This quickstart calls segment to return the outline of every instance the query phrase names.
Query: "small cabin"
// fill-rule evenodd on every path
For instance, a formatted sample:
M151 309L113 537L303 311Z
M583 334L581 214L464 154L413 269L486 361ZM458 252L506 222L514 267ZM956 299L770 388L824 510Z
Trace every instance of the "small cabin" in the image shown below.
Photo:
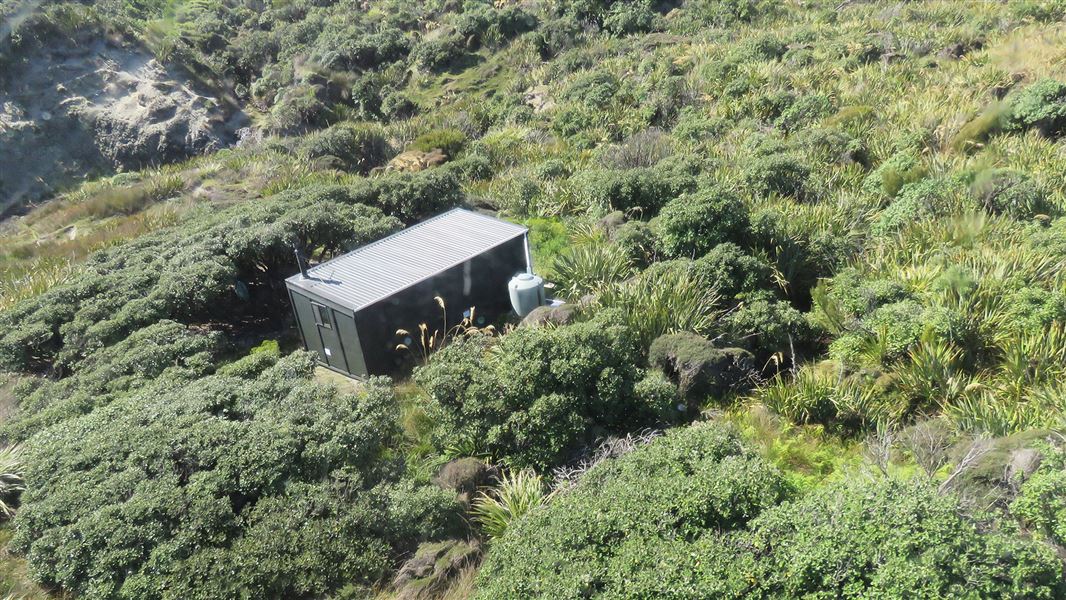
M475 326L490 325L512 311L507 284L515 274L532 272L527 228L465 209L454 209L313 267L285 280L305 348L318 354L321 365L353 377L393 374L409 360L409 351L396 349L398 344L406 344L417 353L419 325L425 323L430 331L451 329L474 307ZM443 299L448 314L446 319L436 297ZM410 331L409 336L399 335L398 330Z

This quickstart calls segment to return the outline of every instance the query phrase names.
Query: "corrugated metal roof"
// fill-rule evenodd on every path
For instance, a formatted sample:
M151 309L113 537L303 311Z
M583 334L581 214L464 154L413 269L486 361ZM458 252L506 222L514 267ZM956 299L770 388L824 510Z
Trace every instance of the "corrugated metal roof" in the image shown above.
M310 268L306 279L298 273L286 280L291 286L309 291L354 310L365 307L525 233L528 228L462 209L454 209L407 228L392 235Z

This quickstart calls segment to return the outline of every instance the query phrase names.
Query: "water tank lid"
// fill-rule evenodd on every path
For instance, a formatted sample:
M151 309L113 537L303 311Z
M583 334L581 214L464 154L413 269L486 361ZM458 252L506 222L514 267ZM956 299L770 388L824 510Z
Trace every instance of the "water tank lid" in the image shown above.
M534 279L533 275L529 273L519 273L515 278L522 281L530 281Z

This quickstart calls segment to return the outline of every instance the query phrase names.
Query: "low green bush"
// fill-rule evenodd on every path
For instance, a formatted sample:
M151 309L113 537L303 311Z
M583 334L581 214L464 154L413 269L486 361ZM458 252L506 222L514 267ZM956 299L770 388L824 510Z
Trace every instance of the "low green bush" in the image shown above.
M348 583L371 584L388 574L398 553L412 551L420 540L443 537L457 530L457 508L453 495L432 486L418 486L401 480L393 468L380 468L382 452L396 435L395 403L388 383L375 379L358 395L344 395L310 380L315 361L310 353L297 353L245 376L215 375L192 382L159 382L87 415L58 423L32 439L26 477L31 486L24 497L12 546L27 557L36 578L47 585L60 585L87 598L151 598L288 597L326 594ZM244 360L263 363L257 354Z
M428 152L435 149L440 149L450 158L455 158L466 146L468 142L467 136L463 133L455 129L438 129L423 134L417 137L409 148L424 152Z
M624 223L612 234L612 241L618 246L633 265L639 269L645 268L656 259L660 243L658 239L657 219L654 225L644 221L632 220Z
M416 66L429 72L438 72L446 69L455 63L465 54L464 39L457 34L449 34L422 40L412 48L410 55Z
M763 260L747 253L739 246L732 242L724 242L715 246L695 262L695 268L702 273L709 285L713 286L724 299L734 299L743 294L749 294L761 289L768 289L772 286L773 274L771 267Z
M1051 548L962 515L955 496L939 493L933 483L919 478L911 481L854 477L817 489L799 500L765 512L752 523L754 552L759 564L753 579L761 593L769 597L805 597L831 591L857 597L916 597L929 598L962 597L978 593L992 597L1054 598L1063 593L1062 567Z
M779 473L746 447L734 433L720 426L702 424L671 431L661 438L618 459L602 463L583 476L575 488L560 494L516 524L495 544L478 576L477 598L505 600L538 597L574 597L588 593L608 597L632 595L639 590L648 597L684 597L711 592L741 592L750 584L731 572L748 566L751 559L737 564L730 559L747 554L716 534L743 528L754 517L790 496L791 492Z
M686 106L681 109L671 134L677 139L694 143L699 143L707 141L712 141L714 137L720 134L726 129L726 125L721 120L710 117L706 115L696 107Z
M563 99L580 103L589 109L601 109L607 106L622 85L616 76L604 70L595 70L576 77L564 91L562 95Z
M1025 287L1009 294L1004 300L1006 307L1006 317L1004 324L1008 330L1017 333L1047 331L1056 322L1066 323L1066 292L1052 291L1038 287Z
M584 203L602 210L617 210L636 213L647 219L655 216L666 203L684 193L695 189L696 178L689 173L657 165L656 167L619 170L606 170L590 169L577 172L570 179L574 192Z
M753 193L761 196L776 194L802 200L806 198L810 190L810 168L803 160L796 156L787 154L759 156L751 160L744 170L744 181Z
M437 352L427 365L416 370L415 379L432 399L431 411L438 424L435 440L440 447L471 445L514 468L532 467L542 471L565 462L573 453L602 435L622 433L656 425L671 407L645 404L664 400L659 395L643 398L633 388L645 375L633 366L641 361L641 352L632 332L608 312L602 312L592 320L560 327L522 327L498 339L478 337L461 339Z
M989 169L979 173L971 185L971 192L989 213L1006 215L1012 218L1025 220L1041 214L1050 215L1056 212L1054 205L1050 202L1044 189L1024 173L1003 169Z
M391 121L408 119L419 113L419 107L406 93L397 91L392 91L382 96L381 107L381 113Z
M277 282L293 271L293 244L320 258L379 238L399 228L401 222L358 200L406 210L430 201L448 201L458 195L457 184L450 175L443 185L432 185L439 176L430 171L415 177L371 179L357 192L342 186L313 185L216 211L200 213L180 225L141 236L135 240L93 254L77 276L0 314L0 368L17 371L32 371L44 364L69 368L97 350L121 340L138 329L165 319L186 322L216 318L231 319L236 315L266 309L276 302ZM238 281L247 291L243 298L237 291Z
M905 185L916 182L925 177L927 170L915 151L900 151L890 157L868 174L863 183L863 190L873 195L890 199L895 197Z
M280 97L273 105L270 113L272 129L280 133L291 134L303 133L325 125L330 119L331 114L329 108L319 97L320 89L314 85L303 84L284 88L280 93Z
M654 26L656 14L652 9L650 0L638 0L634 2L618 2L612 3L603 19L603 26L606 31L615 36L621 36L650 31Z
M867 362L873 357L875 364L901 360L917 344L925 331L934 332L938 338L949 341L962 342L969 333L965 321L965 315L941 306L924 306L916 300L907 299L878 307L863 318L860 328L835 340L830 348L830 355L837 359L853 364ZM865 359L852 352L862 348Z
M948 214L952 209L957 207L957 194L959 187L957 182L939 178L933 178L906 184L899 190L898 195L880 214L871 227L871 232L877 235L891 234L906 226L928 219Z
M809 349L814 343L813 332L805 315L784 301L778 300L768 293L762 292L746 296L724 319L724 327L731 344L752 351L760 368L776 357L787 357L791 360L796 360L794 354Z
M1044 78L1034 83L1012 96L1010 113L1008 121L1009 128L1016 130L1034 129L1046 137L1055 137L1066 132L1066 84L1056 80Z
M1043 457L1037 471L1021 484L1020 493L1010 506L1010 512L1032 530L1061 547L1066 547L1066 452L1061 447L1048 445L1043 452Z
M210 373L226 346L221 334L217 332L203 334L173 321L163 320L134 332L119 343L99 349L82 359L72 374L60 380L38 379L27 380L13 390L18 410L6 420L0 432L5 439L21 441L50 425L91 412L153 381L162 380L174 382L191 381Z
M803 96L790 103L788 107L781 111L775 122L777 127L788 133L795 132L833 113L833 103L829 97L819 94L812 94Z
M388 213L410 223L461 204L463 198L459 182L455 175L449 169L430 169L415 173L403 173L362 181L353 188L353 197L359 202L382 207Z
M863 140L843 130L831 127L818 127L804 129L794 134L795 145L802 149L804 153L813 159L827 164L844 165L857 165L864 168L868 167L870 158L868 149Z
M667 256L696 258L703 255L721 243L733 241L745 241L749 225L746 206L737 196L722 187L713 187L671 200L663 208L659 217L659 241L664 252Z
M738 348L720 348L702 336L687 332L665 334L654 340L648 351L648 362L673 378L681 393L692 401L701 402L709 398L719 400L727 393L742 391L749 385L754 371L754 357L746 351Z
M517 6L507 6L496 8L486 5L475 5L461 12L455 20L456 32L471 45L475 48L484 45L494 48L500 47L508 40L520 34L535 29L538 19Z
M316 159L324 157L334 157L340 160L344 168L364 174L369 173L371 169L384 165L394 153L387 141L381 127L370 124L352 124L347 123L336 125L310 135L302 140L298 149L300 153L310 159Z

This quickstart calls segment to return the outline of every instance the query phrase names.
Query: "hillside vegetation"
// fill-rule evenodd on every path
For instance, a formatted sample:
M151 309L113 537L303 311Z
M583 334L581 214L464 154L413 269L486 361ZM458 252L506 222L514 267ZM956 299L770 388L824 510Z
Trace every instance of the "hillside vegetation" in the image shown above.
M28 3L0 0L0 152L30 165L33 139L43 164L86 142L117 161L59 163L34 204L4 188L26 179L0 176L0 193L24 214L0 222L0 455L0 513L5 517L0 593L106 599L271 598L1066 598L1066 67L1066 2L1059 0L952 1L726 0L333 1L173 0ZM292 246L316 263L456 206L485 210L530 227L535 266L566 304L415 348L403 373L352 384L324 374L300 347L282 279L296 271ZM70 137L51 135L38 108L24 109L18 72L73 90L41 63L81 48L150 60L159 85L229 119L209 145L165 110L147 124L97 110L72 112ZM144 82L136 95L116 86L107 100L141 114ZM427 332L448 330L455 323L426 323Z

